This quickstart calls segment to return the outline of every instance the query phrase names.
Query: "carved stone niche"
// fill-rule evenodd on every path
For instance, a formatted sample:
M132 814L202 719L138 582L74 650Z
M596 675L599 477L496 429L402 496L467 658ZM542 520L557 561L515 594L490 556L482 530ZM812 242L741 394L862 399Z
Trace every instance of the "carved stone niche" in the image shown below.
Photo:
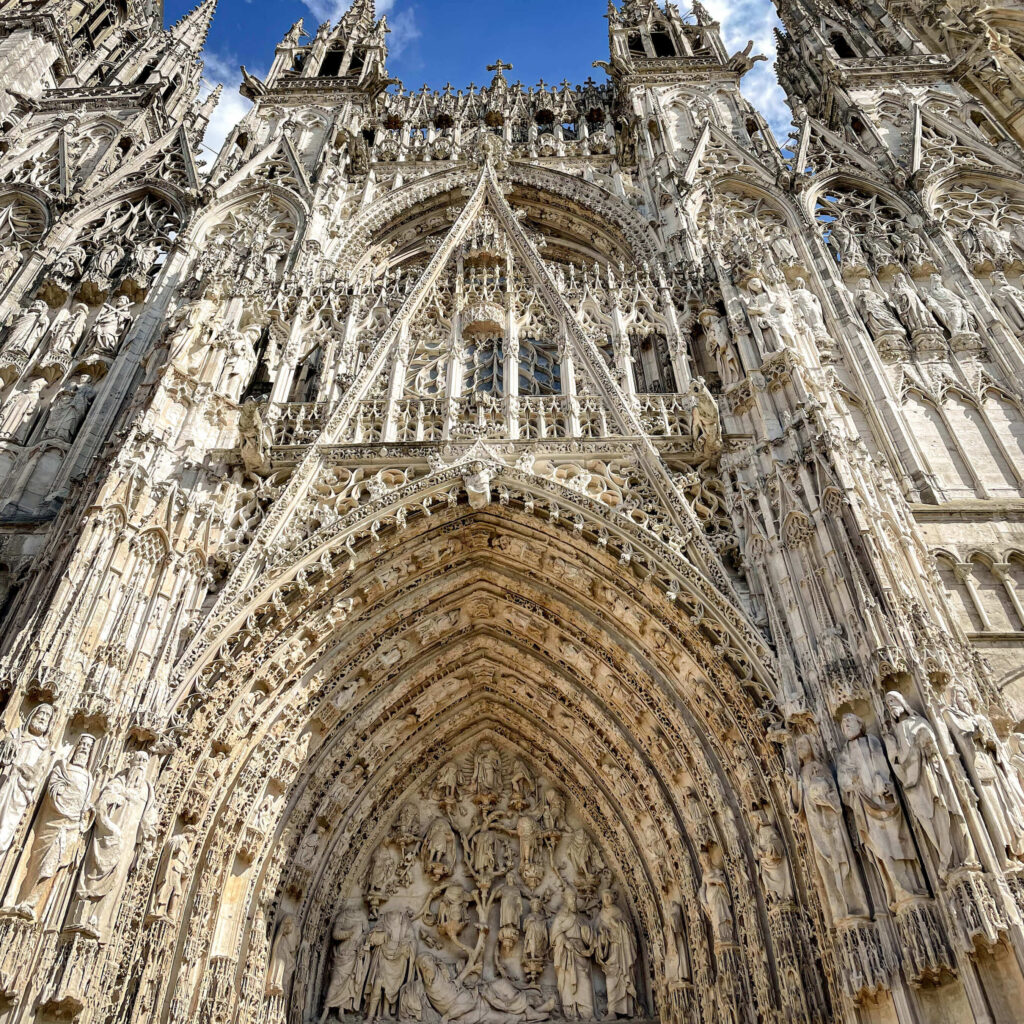
M313 962L295 975L319 980L319 993L293 992L320 1019L458 1020L480 1024L515 1024L561 1017L577 1020L652 1018L653 1005L643 967L649 961L623 885L561 783L540 770L525 753L486 737L467 753L443 762L416 797L403 801L353 861L325 942L311 942Z

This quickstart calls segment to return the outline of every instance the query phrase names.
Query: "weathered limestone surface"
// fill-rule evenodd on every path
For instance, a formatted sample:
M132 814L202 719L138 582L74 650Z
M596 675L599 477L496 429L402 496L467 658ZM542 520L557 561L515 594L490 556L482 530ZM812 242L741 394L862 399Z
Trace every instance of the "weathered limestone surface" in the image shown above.
M738 88L757 55L727 52L708 12L637 0L609 6L610 52L602 81L523 88L499 59L483 89L407 92L387 77L387 22L360 0L335 24L287 31L265 81L244 73L253 106L206 171L195 156L217 96L199 104L200 53L216 0L164 30L152 4L12 2L0 6L0 750L0 1023L323 1024L333 1020L476 1024L588 1021L1020 1024L1024 990L1024 85L1021 7L783 2L778 68L795 120L781 147Z

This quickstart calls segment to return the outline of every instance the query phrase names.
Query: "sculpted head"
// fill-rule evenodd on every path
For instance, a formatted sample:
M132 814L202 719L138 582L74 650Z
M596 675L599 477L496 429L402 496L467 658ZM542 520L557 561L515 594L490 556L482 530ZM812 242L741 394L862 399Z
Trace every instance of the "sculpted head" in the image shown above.
M809 736L805 735L798 735L795 741L795 749L798 760L802 763L812 762L816 759L813 745Z
M610 889L604 889L601 894L601 902L603 907L610 907L614 905L615 900L613 891Z
M902 694L897 691L889 691L884 698L886 707L894 721L898 721L905 717L909 717L912 713L908 703Z
M95 744L95 737L87 733L80 736L71 755L71 764L80 767L87 767Z
M571 912L576 912L577 908L577 898L575 890L571 889L567 889L564 896L565 907Z
M797 277L795 280L795 284L798 289L806 289L806 280L802 277Z
M756 294L762 293L766 288L760 278L756 277L752 277L749 281L747 285L748 290Z
M30 713L26 725L28 732L34 736L42 736L48 733L52 721L53 713L53 707L49 704L41 704Z
M1007 280L1004 273L1000 271L994 271L991 275L991 279L992 283L998 286L1003 286L1007 284Z
M864 734L864 724L861 718L854 713L851 712L844 715L841 721L841 728L844 735L848 740L853 740Z

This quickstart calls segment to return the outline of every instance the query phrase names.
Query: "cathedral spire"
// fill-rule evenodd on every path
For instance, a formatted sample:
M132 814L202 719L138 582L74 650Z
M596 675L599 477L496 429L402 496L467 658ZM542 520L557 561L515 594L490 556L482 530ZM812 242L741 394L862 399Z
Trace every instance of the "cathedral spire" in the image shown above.
M180 20L170 27L169 31L174 39L182 43L197 55L204 46L213 17L216 10L218 0L203 0L198 5L184 15Z

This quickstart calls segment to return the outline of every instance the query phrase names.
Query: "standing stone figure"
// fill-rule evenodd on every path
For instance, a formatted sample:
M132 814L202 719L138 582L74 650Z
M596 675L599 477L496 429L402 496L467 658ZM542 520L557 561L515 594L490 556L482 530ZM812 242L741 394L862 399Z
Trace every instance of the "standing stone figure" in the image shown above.
M401 990L412 970L415 951L411 911L404 909L384 912L368 937L369 961L366 988L368 1000L367 1017L372 1020L379 1015L394 1015Z
M867 900L859 876L849 836L845 824L840 796L831 772L817 757L809 736L798 736L795 745L795 752L799 762L799 777L792 779L792 800L795 811L804 816L817 869L822 881L834 919L841 920L852 917L866 917L868 913Z
M367 966L367 955L362 945L362 930L349 922L347 913L343 911L335 917L331 934L332 942L329 983L320 1024L325 1024L331 1010L335 1010L340 1020L345 1013L356 1011L361 1004Z
M51 324L50 333L50 355L68 358L72 356L84 333L89 313L88 306L80 302L58 311Z
M927 894L913 842L897 797L881 743L877 738L866 734L862 720L855 714L849 713L843 716L841 727L847 742L837 761L838 783L845 803L851 808L861 841L879 869L891 904L908 897Z
M128 766L105 785L95 803L95 820L90 834L88 847L71 910L70 927L99 938L106 937L140 846L152 840L155 834L153 788L147 777L149 754L142 750L132 755Z
M50 704L41 704L28 715L23 725L12 730L0 744L0 856L6 853L28 808L33 805L49 764L50 744L49 732L54 710Z
M732 903L724 871L715 866L708 850L701 850L699 856L702 872L702 876L699 897L702 909L711 925L714 942L728 944L735 941L734 922Z
M884 336L906 336L906 331L899 321L885 297L873 289L869 279L861 277L854 295L854 301L861 316L875 341Z
M943 715L979 800L981 812L997 855L1004 865L1011 859L1024 859L1024 793L1006 757L1005 751L987 717L974 713L966 688L954 684Z
M1020 332L1024 331L1024 290L1017 286L1010 284L1003 272L997 271L991 274L991 295L994 303L1014 331Z
M768 895L782 902L791 902L794 897L794 891L785 844L777 827L763 815L759 821L755 839L757 859L762 883Z
M606 1019L622 1016L631 1016L634 1010L636 994L634 971L637 955L636 942L632 927L622 910L615 904L614 893L606 888L601 894L601 908L597 918L595 951L597 961L605 975L607 995L607 1005Z
M944 874L968 860L975 862L974 850L955 789L939 751L935 732L925 718L913 711L902 694L891 690L884 699L892 721L891 729L885 736L886 748L894 771L901 784L915 818L935 852L940 872Z
M131 300L126 296L120 296L113 305L106 303L102 306L93 323L90 337L89 354L110 357L115 356L132 321L132 316L130 312Z
M35 817L28 842L29 853L15 900L17 913L29 919L33 919L40 904L44 907L58 873L72 864L78 851L80 840L88 825L87 811L93 783L89 763L96 739L91 735L82 734L69 757L58 761L53 768L47 781L41 806Z
M29 357L33 354L38 343L45 334L49 326L47 302L36 300L31 303L11 324L2 349L3 353L25 352Z
M593 953L594 933L584 916L578 912L576 893L571 889L565 889L563 897L563 904L552 921L550 933L550 947L563 1014L566 1018L589 1020L594 1017L594 999L590 959Z
M297 920L293 914L285 914L280 923L272 946L265 987L265 991L268 996L278 996L283 995L295 969L300 936Z
M186 894L192 862L192 848L195 831L194 826L189 826L184 832L173 836L167 841L158 867L152 914L153 917L172 921L176 920L178 911Z
M929 308L950 334L954 336L972 332L976 326L973 315L962 298L944 285L941 275L932 273L929 278L929 286L926 296L926 302Z

